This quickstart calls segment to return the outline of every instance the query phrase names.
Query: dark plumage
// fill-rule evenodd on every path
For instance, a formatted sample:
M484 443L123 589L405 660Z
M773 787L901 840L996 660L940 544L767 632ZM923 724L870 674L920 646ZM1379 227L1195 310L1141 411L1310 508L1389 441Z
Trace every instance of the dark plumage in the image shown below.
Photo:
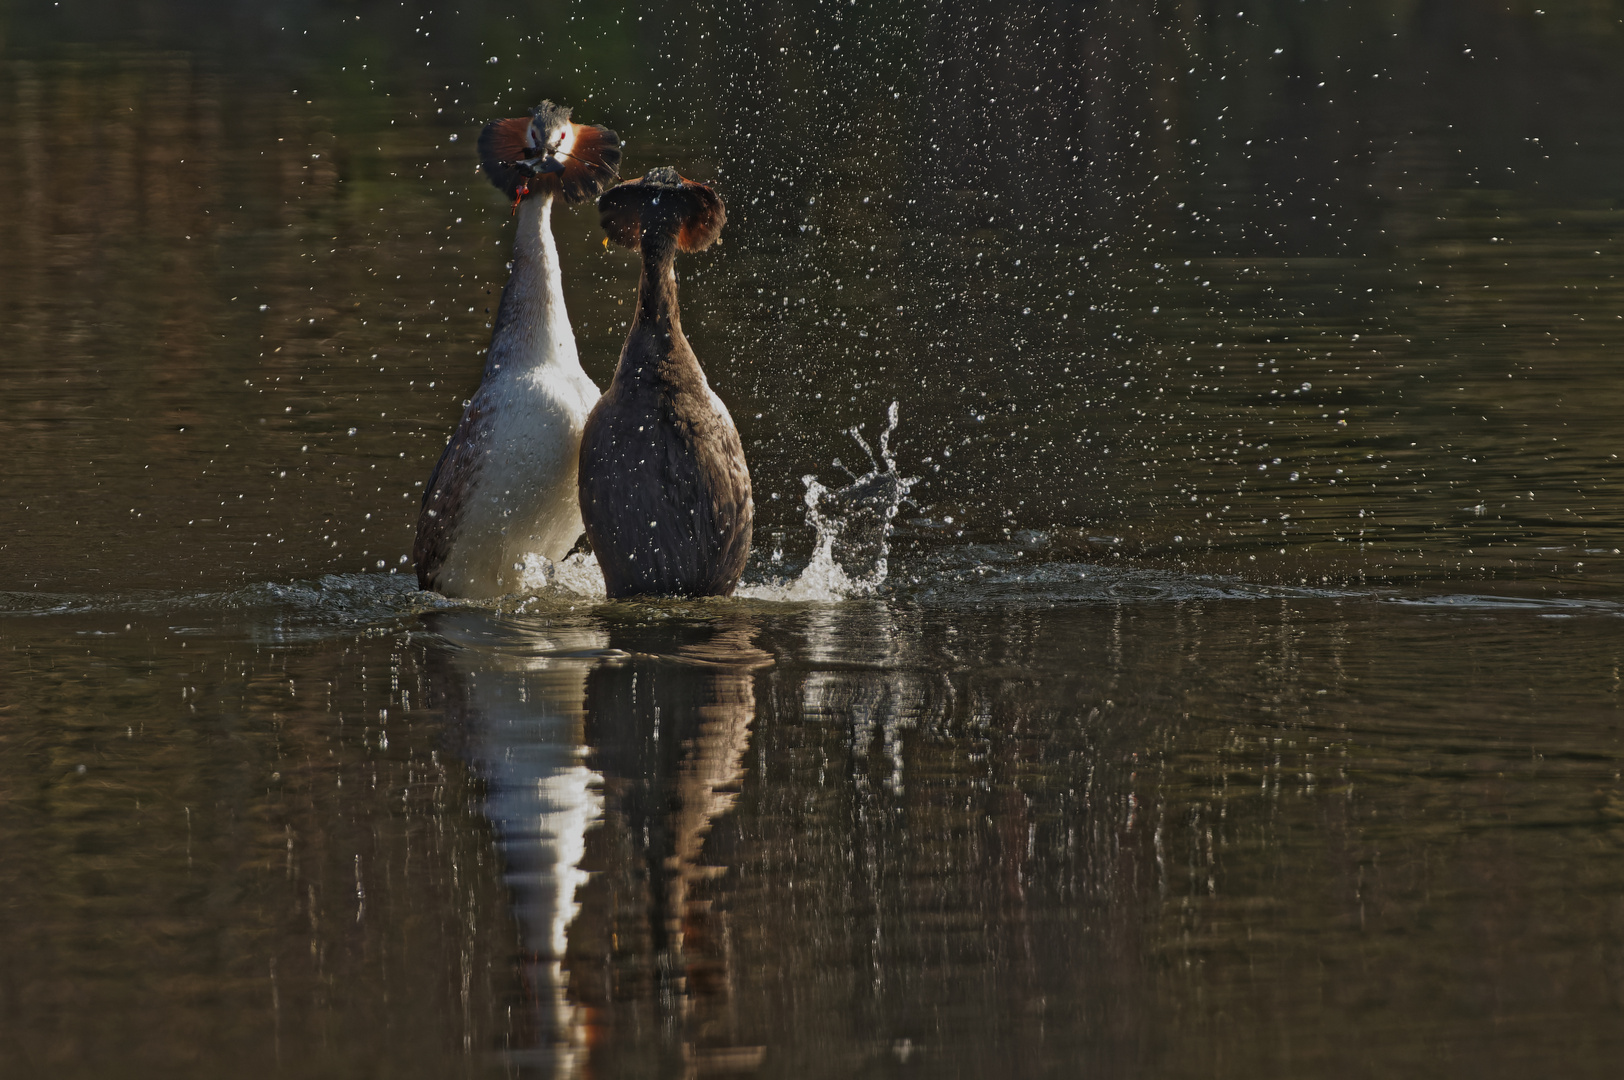
M674 269L676 251L698 251L716 240L726 219L723 204L710 188L683 179L672 169L660 169L609 191L598 201L604 228L616 243L640 249L643 264L636 312L611 385L588 417L580 451L579 488L583 520L612 598L640 595L730 595L738 583L750 548L753 514L750 479L738 433L725 406L711 389L681 329Z
M481 445L490 425L487 409L470 406L465 413L430 477L422 500L418 525L412 553L420 588L445 592L440 575L452 555L463 513L476 485L483 460Z

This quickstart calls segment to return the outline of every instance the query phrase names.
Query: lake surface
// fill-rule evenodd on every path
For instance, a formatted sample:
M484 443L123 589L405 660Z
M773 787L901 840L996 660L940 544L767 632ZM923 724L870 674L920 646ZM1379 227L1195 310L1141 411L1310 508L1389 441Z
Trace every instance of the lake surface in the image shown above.
M1614 2L1500 10L1474 3L731 6L163 4L85 3L0 13L0 434L0 1072L8 1076L1150 1076L1612 1075L1624 1047L1624 438L1624 115L1624 9ZM680 262L685 328L742 431L758 499L747 594L726 602L612 603L568 586L477 607L418 594L407 558L422 486L478 376L512 232L506 204L473 168L478 127L550 96L626 137L625 176L673 163L728 201L723 246ZM605 248L591 207L555 219L583 365L607 382L637 284L632 256ZM907 489L882 550L877 523ZM806 509L807 477L835 493Z

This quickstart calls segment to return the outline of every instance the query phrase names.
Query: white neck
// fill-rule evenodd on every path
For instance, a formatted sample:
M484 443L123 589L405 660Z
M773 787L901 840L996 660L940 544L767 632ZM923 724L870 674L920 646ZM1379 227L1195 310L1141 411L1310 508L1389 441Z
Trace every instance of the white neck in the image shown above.
M565 308L558 254L550 226L553 197L548 193L525 198L520 204L510 275L500 301L485 368L485 377L502 372L518 372L551 365L574 371L581 371L576 346Z

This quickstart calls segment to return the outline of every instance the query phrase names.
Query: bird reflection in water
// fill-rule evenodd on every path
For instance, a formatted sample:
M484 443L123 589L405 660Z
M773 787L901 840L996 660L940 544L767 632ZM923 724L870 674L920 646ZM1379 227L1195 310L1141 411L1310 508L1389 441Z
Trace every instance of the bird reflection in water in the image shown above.
M544 1076L588 1076L651 1068L663 1074L703 1076L749 1072L761 1062L761 1048L734 1046L727 939L721 917L704 896L706 882L726 872L705 859L705 841L715 821L729 810L740 788L755 706L754 672L773 661L753 643L757 628L745 617L701 625L669 622L590 629L529 628L479 611L437 614L431 628L453 647L443 651L444 697L469 761L488 784L487 813L496 837L523 942L523 996L505 1058L510 1066Z

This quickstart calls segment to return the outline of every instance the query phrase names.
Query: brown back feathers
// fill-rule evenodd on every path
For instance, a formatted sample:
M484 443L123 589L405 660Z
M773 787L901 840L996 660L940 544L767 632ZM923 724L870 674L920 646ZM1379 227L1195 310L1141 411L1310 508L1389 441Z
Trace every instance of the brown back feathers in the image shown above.
M620 246L637 249L644 230L665 232L676 236L679 251L688 252L703 250L718 239L727 217L722 199L710 187L684 179L671 167L652 169L638 180L623 183L611 189L599 199L600 220L610 239Z
M573 203L595 198L616 180L621 153L619 135L605 127L570 122L571 109L545 101L528 116L493 121L485 126L478 143L481 164L493 184L512 200L551 189Z

